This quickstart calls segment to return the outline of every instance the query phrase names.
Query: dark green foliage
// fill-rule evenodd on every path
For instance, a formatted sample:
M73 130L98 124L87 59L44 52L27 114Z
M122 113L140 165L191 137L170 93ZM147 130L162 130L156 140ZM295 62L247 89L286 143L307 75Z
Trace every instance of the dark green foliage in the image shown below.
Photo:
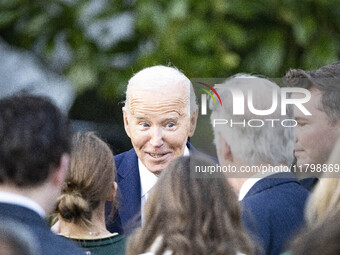
M313 69L340 59L340 2L336 0L228 0L196 1L192 0L119 0L60 0L56 1L40 0L0 0L0 36L11 45L34 51L49 68L68 77L72 82L82 100L77 100L78 108L87 103L84 91L93 91L96 99L111 104L123 99L126 82L134 72L151 65L171 63L181 69L189 78L200 77L225 77L238 72L257 73L272 77L282 76L290 68ZM127 20L132 24L131 33L114 42L105 43L105 36L110 33L110 26L105 27L97 38L89 37L86 31L95 24L120 15L128 16ZM90 3L102 3L104 7L95 12L96 6ZM62 57L57 54L59 48L66 48ZM86 14L90 10L92 15Z

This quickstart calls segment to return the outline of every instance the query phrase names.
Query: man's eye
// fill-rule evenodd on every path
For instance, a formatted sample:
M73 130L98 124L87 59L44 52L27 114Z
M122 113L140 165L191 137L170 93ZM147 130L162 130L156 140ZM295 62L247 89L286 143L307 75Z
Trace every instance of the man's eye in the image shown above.
M167 127L172 128L170 127L174 127L175 124L173 123L169 123L168 122Z
M304 122L298 122L298 126L302 126L301 127L306 125L306 123Z
M149 127L149 124L145 123L141 123L139 124L143 127Z

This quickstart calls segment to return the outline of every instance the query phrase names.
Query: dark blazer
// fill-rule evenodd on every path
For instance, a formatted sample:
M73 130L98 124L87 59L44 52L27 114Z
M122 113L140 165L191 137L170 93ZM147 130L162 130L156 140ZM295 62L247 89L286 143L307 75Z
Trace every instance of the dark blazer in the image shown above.
M319 180L317 177L306 177L308 178L300 179L299 181L303 187L307 189L311 193L317 184Z
M141 197L141 189L137 155L134 149L129 150L129 151L119 154L114 157L117 171L117 178L116 180L119 188L117 196L119 211L117 216L112 220L110 220L109 213L112 204L108 202L106 204L106 209L107 229L111 232L117 232L121 234L125 233L126 234L130 233L133 229L140 226ZM191 152L189 153L206 155L197 151L188 141L187 146ZM217 158L213 160L217 162Z
M304 222L304 211L305 203L309 193L291 173L280 173L264 178L259 181L251 188L242 201L242 217L245 227L257 245L261 246L262 250L261 254L276 255L283 251L287 248L286 244L299 230L302 226Z
M37 213L30 209L21 206L3 203L0 203L0 217L11 219L26 226L30 232L34 235L37 241L41 251L41 254L48 255L75 255L79 254L83 255L86 253L70 241L60 236L56 235L50 231L50 228L44 220Z

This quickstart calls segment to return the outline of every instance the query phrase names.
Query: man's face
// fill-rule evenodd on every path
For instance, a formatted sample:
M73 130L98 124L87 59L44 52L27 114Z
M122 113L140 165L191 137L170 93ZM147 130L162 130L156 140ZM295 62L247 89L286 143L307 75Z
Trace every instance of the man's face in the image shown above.
M307 109L312 115L310 116L305 116L300 110L295 107L294 112L295 118L298 124L295 128L295 136L296 140L295 145L295 155L297 159L297 166L300 167L305 168L304 164L323 164L327 162L335 143L339 135L339 124L332 125L329 121L329 119L326 114L322 109L321 101L322 93L320 90L314 88L310 89L311 95L310 101L304 104ZM293 94L291 98L299 98L299 96Z
M172 159L183 155L188 137L192 136L195 128L197 115L191 119L188 111L186 97L186 92L183 86L177 85L175 86L162 88L162 91L143 90L139 88L134 88L131 92L129 103L129 110L128 112L123 109L125 129L139 158L149 171L157 175L165 168Z

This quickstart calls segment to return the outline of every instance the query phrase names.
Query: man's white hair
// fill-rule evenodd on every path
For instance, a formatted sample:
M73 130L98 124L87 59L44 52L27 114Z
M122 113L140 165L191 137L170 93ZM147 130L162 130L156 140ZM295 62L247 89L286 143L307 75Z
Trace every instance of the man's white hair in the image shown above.
M148 90L152 90L154 94L163 89L161 87L172 86L179 84L186 87L186 98L188 109L188 114L191 115L198 109L195 92L189 79L181 72L177 68L166 66L158 65L143 69L134 75L129 81L127 87L126 94L126 98L124 107L127 112L129 111L129 101L133 90L139 89Z
M221 134L231 148L233 154L243 162L250 165L258 165L262 163L267 163L275 165L281 163L289 165L293 162L294 136L293 127L283 127L280 122L285 119L293 119L293 111L292 107L287 107L287 115L281 116L281 95L279 92L279 86L267 79L245 74L238 74L231 77L224 82L225 87L216 89L220 96L224 106L216 105L210 99L210 109L212 110L211 119L211 123L215 119L226 119L229 123L231 119L238 123L245 121L245 126L236 124L231 127L230 124L226 125L217 125L213 127L216 147L219 147L219 136ZM256 110L267 110L271 108L272 104L273 89L277 89L278 101L276 110L271 115L259 116L250 112L246 103L248 91L252 90L253 105ZM231 91L226 88L236 88L242 91L245 97L244 115L233 115L233 100ZM261 127L249 127L247 122L252 119L261 119L265 124ZM277 119L280 121L275 121L272 128L272 122L265 121L265 119Z

